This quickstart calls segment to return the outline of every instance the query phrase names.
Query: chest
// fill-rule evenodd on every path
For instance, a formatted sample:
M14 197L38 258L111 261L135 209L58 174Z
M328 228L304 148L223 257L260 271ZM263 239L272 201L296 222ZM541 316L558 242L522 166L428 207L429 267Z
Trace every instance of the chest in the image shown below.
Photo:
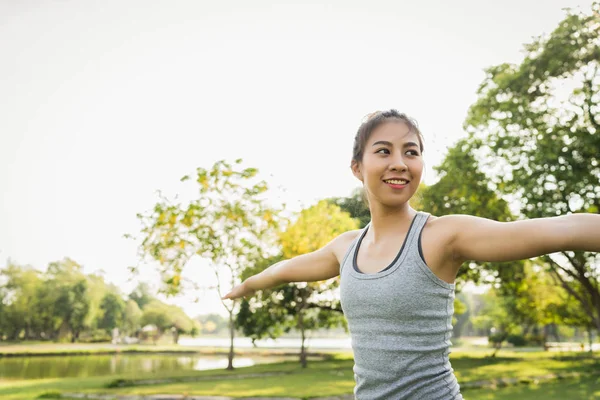
M404 245L400 246L397 244L403 241L398 241L383 243L376 245L365 240L363 242L356 255L356 266L362 273L371 274L379 272L388 267L396 261L400 255L400 253L403 249Z
M452 292L432 282L415 263L414 257L407 257L402 262L383 272L367 276L357 274L344 267L340 282L340 300L345 315L351 325L365 321L396 321L393 323L408 323L429 318L441 312L445 314Z

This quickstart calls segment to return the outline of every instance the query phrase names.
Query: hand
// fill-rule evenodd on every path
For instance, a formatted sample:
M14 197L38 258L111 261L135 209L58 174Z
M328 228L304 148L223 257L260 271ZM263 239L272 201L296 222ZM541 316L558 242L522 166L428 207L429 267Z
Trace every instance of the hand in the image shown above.
M222 299L229 299L233 300L239 298L254 295L255 291L249 288L245 281L241 284L236 286L228 293L224 296L223 295Z

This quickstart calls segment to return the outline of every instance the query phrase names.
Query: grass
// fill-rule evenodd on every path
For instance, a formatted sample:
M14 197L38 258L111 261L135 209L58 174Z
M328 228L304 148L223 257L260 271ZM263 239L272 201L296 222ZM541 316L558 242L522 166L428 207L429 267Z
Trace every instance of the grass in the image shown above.
M465 398L469 400L537 400L541 399L548 400L585 400L600 399L600 378L596 377L586 377L579 379L570 379L566 381L558 381L540 384L524 385L519 385L496 390L484 389L471 390L464 392Z
M0 381L0 398L8 400L35 398L45 393L58 392L88 392L114 394L177 394L214 395L240 397L245 396L288 396L304 398L352 393L354 382L352 370L353 360L348 353L335 355L323 361L311 361L307 369L300 368L297 362L259 365L235 370L231 372L220 370L172 373L167 371L140 375L126 374L91 378ZM460 384L466 384L478 381L503 378L514 378L524 380L536 376L568 372L588 373L593 372L600 373L600 358L589 357L580 353L564 354L541 352L521 353L505 351L497 358L484 357L489 353L477 352L458 352L450 356ZM521 385L494 390L490 389L464 389L466 399L537 399L541 397L545 400L562 399L600 399L600 384L597 376L584 376L580 379L568 379L531 385ZM143 385L106 389L115 379L136 380L170 377L171 382L149 385ZM240 379L235 376L258 373L284 373L276 375ZM176 380L191 377L214 377L205 381L183 382Z

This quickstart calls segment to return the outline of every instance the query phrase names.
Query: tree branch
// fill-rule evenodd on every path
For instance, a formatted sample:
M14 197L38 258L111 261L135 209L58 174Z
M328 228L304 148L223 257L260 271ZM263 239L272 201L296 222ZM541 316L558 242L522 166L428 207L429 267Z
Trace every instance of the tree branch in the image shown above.
M591 78L584 81L584 85L587 86L588 90L586 90L588 96L586 96L587 113L591 124L595 128L596 132L600 132L600 122L596 121L596 116L592 113L592 109L594 105L593 98L594 94L593 87L593 83L592 81L594 77L593 75ZM596 66L594 75L598 75L598 69Z
M592 305L590 304L567 283L560 275L557 270L553 270L551 275L560 281L561 285L567 292L575 297L580 303L588 315L594 320Z

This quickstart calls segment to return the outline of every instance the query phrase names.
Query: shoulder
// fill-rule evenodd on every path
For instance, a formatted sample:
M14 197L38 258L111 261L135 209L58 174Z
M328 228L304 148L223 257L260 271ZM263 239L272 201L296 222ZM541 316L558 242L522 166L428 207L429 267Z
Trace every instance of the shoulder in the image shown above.
M341 262L346 253L353 242L361 233L363 229L358 229L345 232L339 235L334 239L330 243L331 249L335 255L337 259Z
M466 215L456 214L449 215L439 216L429 215L426 227L429 227L434 229L441 230L453 231L458 229L459 225L469 219L470 216Z
M353 241L360 235L363 230L361 229L356 229L358 230L353 230L345 232L337 236L332 242L333 244L340 245L345 246L343 245L348 245Z
M465 215L455 214L453 215L446 215L438 217L439 216L430 215L423 229L426 235L433 237L436 242L440 244L450 244L465 224L469 222L469 216Z

